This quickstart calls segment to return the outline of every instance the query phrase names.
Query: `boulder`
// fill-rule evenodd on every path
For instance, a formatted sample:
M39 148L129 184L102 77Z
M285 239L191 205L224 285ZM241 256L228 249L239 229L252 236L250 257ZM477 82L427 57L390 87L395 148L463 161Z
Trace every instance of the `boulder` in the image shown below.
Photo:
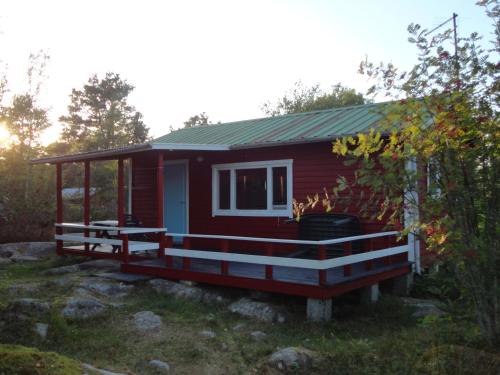
M34 256L18 254L14 254L9 258L12 262L19 263L31 262L35 262L40 260L40 258Z
M170 371L170 365L167 363L163 361L157 360L150 360L148 364L149 364L150 367L161 373L165 373Z
M12 261L10 258L6 258L0 257L0 266L5 265L11 264L12 262Z
M213 303L228 303L228 299L215 291L205 290L199 287L191 285L187 283L179 283L163 279L154 279L149 281L149 283L156 292L160 294L169 295L198 302Z
M111 372L111 371L100 369L93 366L89 364L83 363L82 366L85 370L89 370L93 374L97 373L101 375L125 375L127 374L121 373ZM85 371L83 374L84 375L88 375L89 373Z
M261 302L253 301L247 298L242 298L228 306L230 311L247 317L256 319L260 321L267 322L273 322L284 323L286 320L286 315L284 311L280 308L267 303Z
M161 327L162 323L161 318L157 315L150 311L142 311L137 313L133 315L135 328L141 331L148 331L156 329Z
M250 333L250 336L256 341L260 341L264 340L267 336L267 334L261 331L254 331Z
M113 282L96 278L88 278L80 281L80 287L92 292L108 297L120 298L126 296L130 293L134 286Z
M66 304L61 313L65 318L82 320L101 315L106 311L106 306L100 301L94 298L84 297L72 297L67 300Z
M20 284L11 284L8 288L9 293L13 295L30 294L35 293L40 290L40 286L39 284L29 283L22 283Z
M217 336L215 332L211 330L203 330L199 332L200 335L207 338L215 338Z
M75 273L80 271L79 265L77 264L73 264L75 265L71 265L63 266L49 269L44 273L47 275L58 275L70 273Z
M32 298L20 298L14 300L10 302L7 308L8 310L17 314L22 314L30 316L38 316L46 314L50 311L50 304L47 302Z
M280 350L272 354L269 359L268 362L269 365L281 371L289 371L304 370L312 367L314 354L312 351L299 347L289 347Z
M38 334L40 337L40 338L44 339L47 337L48 329L49 328L48 324L42 323L36 323L34 328L34 332Z
M439 317L447 314L437 306L440 305L439 301L430 300L424 299L419 299L406 297L402 298L403 304L410 306L415 310L412 316L416 318L422 318L430 316Z

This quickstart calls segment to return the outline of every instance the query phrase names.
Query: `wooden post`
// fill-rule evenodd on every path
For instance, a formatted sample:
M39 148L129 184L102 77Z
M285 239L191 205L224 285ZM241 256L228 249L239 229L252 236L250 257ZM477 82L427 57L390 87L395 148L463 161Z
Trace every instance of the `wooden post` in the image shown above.
M121 158L119 159L118 160L118 196L117 198L118 202L117 206L118 226L120 227L124 226L124 176L123 159Z
M167 235L165 238L165 244L166 248L172 248L173 246L173 237ZM167 255L166 258L166 266L169 268L173 267L173 257Z
M163 152L158 152L156 180L157 184L157 228L164 228L164 163Z
M266 279L268 280L272 280L273 278L273 266L271 265L266 265L265 267L265 271ZM272 256L273 254L273 244L271 243L267 243L266 246L266 255L268 256Z
M189 250L191 247L191 242L189 237L184 237L183 240L183 247L184 249ZM190 267L191 263L191 259L187 257L183 257L183 269L188 270Z
M344 256L347 256L352 254L352 244L350 241L344 243ZM352 274L352 266L349 264L344 266L344 276L351 276Z
M372 269L373 267L373 260L367 260L365 264L365 269L368 271ZM368 242L367 251L368 252L374 251L373 250L373 242L371 238L365 240Z
M84 193L83 197L84 219L84 225L90 225L90 161L86 160L84 163ZM84 237L89 237L90 233L88 229L84 229ZM85 251L88 252L90 248L90 244L85 242Z
M228 253L229 251L229 241L226 239L222 239L221 242L221 249L224 253ZM227 261L221 261L221 274L223 275L227 275L228 273L228 267L229 265Z
M122 254L124 264L129 262L129 250L128 235L126 234L120 234L120 238L122 241Z
M62 185L62 164L57 162L56 167L56 203L57 207L56 214L56 223L61 224L63 221L63 208ZM62 255L63 251L63 242L60 240L56 240L56 251L57 255ZM63 235L63 228L60 227L56 227L56 234Z
M326 259L326 245L319 245L318 250L318 258L319 260L323 260ZM319 270L318 273L319 281L319 285L325 285L326 283L326 270Z

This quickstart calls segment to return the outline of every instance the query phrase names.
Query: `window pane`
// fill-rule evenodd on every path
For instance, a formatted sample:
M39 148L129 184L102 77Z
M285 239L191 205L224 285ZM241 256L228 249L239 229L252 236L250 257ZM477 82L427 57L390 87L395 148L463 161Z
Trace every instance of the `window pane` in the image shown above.
M228 170L218 171L219 175L219 209L230 209L230 171Z
M287 205L287 167L272 167L273 183L273 205L277 206L280 205Z
M236 209L267 209L267 195L266 190L267 186L267 172L266 168L261 168L257 169L248 169L236 170Z

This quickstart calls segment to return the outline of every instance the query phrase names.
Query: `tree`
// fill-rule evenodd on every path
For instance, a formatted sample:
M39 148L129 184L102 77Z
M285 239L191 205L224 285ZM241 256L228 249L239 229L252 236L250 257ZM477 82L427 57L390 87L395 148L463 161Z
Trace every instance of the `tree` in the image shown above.
M59 117L63 124L62 139L66 142L73 144L78 151L85 151L107 149L145 142L148 138L149 129L144 124L142 120L142 114L126 102L129 95L135 87L120 78L119 74L113 73L106 73L105 79L99 79L97 75L92 76L82 90L73 89L70 97L72 102L68 107L68 115Z
M426 242L428 249L440 253L451 264L454 276L464 298L469 301L483 335L492 345L500 340L499 316L500 232L500 149L499 116L500 92L498 61L500 46L499 20L500 8L497 1L481 1L495 25L493 48L486 52L481 46L480 37L475 33L466 38L459 38L456 53L447 49L453 47L453 32L449 30L429 37L426 30L415 24L409 25L410 40L419 50L418 63L408 72L401 72L391 64L376 65L366 61L361 64L360 71L376 80L370 91L402 98L385 107L383 120L380 127L369 132L336 140L332 152L347 157L349 163L358 162L355 186L370 188L374 193L379 218L388 217L392 225L402 221L404 209L419 213L419 217L406 228L403 233L413 232ZM336 190L324 200L325 206L331 206L337 197ZM401 194L402 191L418 191L420 200L416 201L416 194ZM414 163L420 166L416 169L404 167ZM429 183L421 183L426 178Z
M293 88L280 99L273 103L269 101L262 106L263 112L267 115L274 116L311 111L328 109L354 105L366 104L367 100L359 93L354 90L343 86L339 83L333 86L330 92L326 92L322 91L319 84L308 87L304 86L301 81L295 83Z
M208 116L205 112L201 112L200 114L195 115L191 117L186 121L184 123L184 128L190 128L199 126L203 126L210 125L211 123Z

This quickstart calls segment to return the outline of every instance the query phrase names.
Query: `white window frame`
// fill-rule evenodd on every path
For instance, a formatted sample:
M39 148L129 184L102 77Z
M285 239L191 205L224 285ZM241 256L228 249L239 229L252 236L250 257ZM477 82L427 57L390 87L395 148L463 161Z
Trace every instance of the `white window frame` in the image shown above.
M293 217L292 205L293 191L293 159L287 159L283 160L273 160L250 162L219 164L212 165L212 216L243 216L266 217ZM254 169L257 168L267 168L267 209L236 209L236 170L247 169ZM287 205L278 207L272 205L273 195L273 183L272 168L276 167L286 167L287 179ZM230 174L230 209L219 209L219 171L229 170Z

